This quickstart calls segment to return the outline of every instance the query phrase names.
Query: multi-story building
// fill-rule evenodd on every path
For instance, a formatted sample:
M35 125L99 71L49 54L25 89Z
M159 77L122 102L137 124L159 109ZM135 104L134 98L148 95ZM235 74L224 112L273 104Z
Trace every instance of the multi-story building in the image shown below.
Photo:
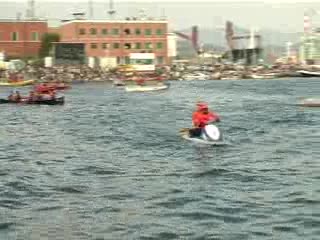
M307 64L320 64L320 32L314 32L316 33L308 34L306 35L301 38L300 55L300 62Z
M166 21L148 20L82 20L76 19L62 23L59 31L61 35L61 43L81 43L85 44L85 52L88 57L95 57L103 59L114 59L117 64L130 64L130 54L135 53L154 53L155 57L155 64L159 65L168 64L169 59L168 54L168 38L167 34L168 22Z
M14 57L22 57L37 56L39 52L41 45L41 38L43 34L47 33L48 29L47 21L37 20L0 20L0 52L4 52L5 56L13 58Z

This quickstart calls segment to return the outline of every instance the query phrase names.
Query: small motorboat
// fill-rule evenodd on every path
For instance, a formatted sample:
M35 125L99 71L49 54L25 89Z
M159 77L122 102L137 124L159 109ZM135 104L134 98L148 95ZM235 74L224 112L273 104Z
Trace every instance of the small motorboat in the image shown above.
M126 92L141 92L156 91L165 90L169 88L169 84L167 83L156 83L158 84L148 85L126 85L125 88Z
M277 77L278 76L274 73L269 73L265 74L251 74L251 78L254 79L273 79Z
M113 80L113 86L116 87L124 87L125 86L125 82L122 80L117 79Z
M205 74L200 72L198 73L186 74L182 76L183 79L188 81L197 80L208 80L210 78L208 74Z
M320 99L308 98L307 99L303 99L302 101L298 103L298 106L309 107L320 107Z
M303 77L320 77L320 71L313 71L301 70L296 72L298 73Z
M202 130L202 132L200 136L198 137L194 137L190 136L189 132L190 128L185 128L180 130L181 137L187 140L197 143L211 145L220 145L224 144L222 134L217 126L213 124L207 124Z
M21 80L23 81L7 82L0 82L0 86L14 86L12 87L24 86L31 85L35 83L35 80Z
M41 99L34 101L29 101L26 99L22 99L21 101L17 102L18 101L13 101L6 99L0 99L0 104L24 104L45 105L63 105L65 101L64 98L64 96L53 99Z

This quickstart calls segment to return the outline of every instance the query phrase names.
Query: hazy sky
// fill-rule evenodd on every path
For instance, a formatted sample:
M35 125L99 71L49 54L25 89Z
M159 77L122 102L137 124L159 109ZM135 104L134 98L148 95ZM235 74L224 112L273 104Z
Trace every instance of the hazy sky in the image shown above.
M202 0L198 2L210 2L208 3L217 2L252 2L256 3L258 2L271 3L299 3L312 2L316 2L318 1L298 0L222 0L224 1L218 0ZM114 2L152 2L152 0L114 0ZM66 0L39 0L37 1L46 2L66 2ZM19 2L27 2L27 0L0 0L0 2L14 2L12 1ZM175 0L174 2L197 2L199 1L191 0ZM68 0L68 2L88 2L88 0ZM158 0L158 2L173 2L172 0ZM109 0L92 0L95 2L106 2Z
M286 0L218 0L203 0L199 1L185 0L160 0L156 1L152 0L114 0L114 5L118 14L118 18L137 15L140 8L145 9L146 13L153 16L158 17L166 15L170 22L170 28L179 29L183 29L188 28L193 25L199 25L200 28L219 28L223 27L226 20L230 20L239 26L247 28L254 27L260 29L267 28L287 32L303 32L303 16L305 11L312 9L319 12L313 16L314 24L320 25L320 1ZM88 12L88 0L35 0L36 4L36 15L40 17L47 17L51 19L61 19L70 18L73 12L85 11ZM27 4L27 0L0 0L0 18L15 18L17 11L25 13ZM94 18L100 19L104 18L108 18L107 14L109 0L92 0L94 8Z

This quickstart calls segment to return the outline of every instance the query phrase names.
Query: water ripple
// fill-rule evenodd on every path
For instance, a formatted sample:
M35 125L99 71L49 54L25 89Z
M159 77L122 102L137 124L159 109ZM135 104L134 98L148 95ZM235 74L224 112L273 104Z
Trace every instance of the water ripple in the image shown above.
M0 239L39 239L232 239L297 239L314 240L319 236L320 212L319 132L318 125L320 118L318 109L297 108L295 104L300 96L320 96L319 79L294 79L285 81L210 81L172 82L171 90L160 93L128 94L107 84L87 84L74 86L72 90L65 92L67 101L64 106L12 106L1 104L0 147ZM219 147L195 145L182 139L178 133L179 129L191 125L191 115L199 96L223 117L220 125L228 144ZM8 90L2 89L2 94L6 95ZM21 92L30 90L26 86Z

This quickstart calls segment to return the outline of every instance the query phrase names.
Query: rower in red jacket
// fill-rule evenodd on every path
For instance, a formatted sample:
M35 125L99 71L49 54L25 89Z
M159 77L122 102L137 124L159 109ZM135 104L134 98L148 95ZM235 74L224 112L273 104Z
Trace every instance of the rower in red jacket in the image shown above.
M193 126L194 128L189 130L189 133L191 137L197 137L201 135L202 129L203 128L210 122L219 122L220 120L220 118L217 113L213 112L214 111L209 111L208 106L206 103L198 103L197 106L197 110L193 113L192 118Z

